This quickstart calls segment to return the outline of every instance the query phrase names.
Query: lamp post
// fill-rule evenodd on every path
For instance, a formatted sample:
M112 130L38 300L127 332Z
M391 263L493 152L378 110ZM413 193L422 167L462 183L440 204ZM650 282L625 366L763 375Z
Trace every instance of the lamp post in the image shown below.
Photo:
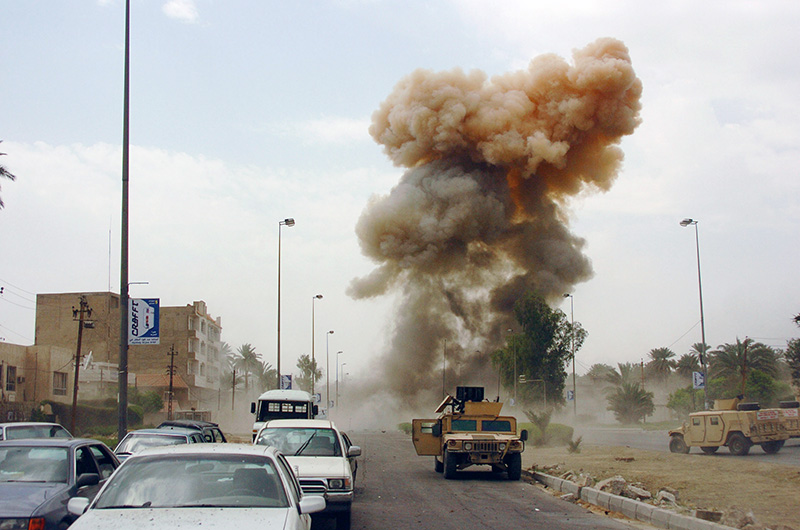
M280 344L281 316L281 230L282 226L286 226L291 227L295 225L295 220L292 218L287 218L278 222L279 226L278 255L277 296L277 361L276 365L278 390L282 388L281 379L281 351Z
M701 337L702 342L700 359L703 376L704 404L704 408L708 408L708 401L706 385L706 343L704 323L704 315L702 289L700 261L699 244L699 236L698 221L690 218L686 218L679 222L682 227L686 227L692 225L695 227L696 239L696 253L697 259L698 281L700 309Z
M330 397L329 364L329 336L335 332L331 330L326 333L326 409L330 412L331 405L330 402ZM330 417L330 414L327 415Z
M336 375L335 398L334 405L338 411L339 402L339 355L343 353L343 351L338 351L336 355Z
M311 371L312 397L315 396L315 374L316 370L315 355L315 320L314 313L315 301L323 298L324 295L318 294L312 297L312 356Z
M574 322L574 296L570 293L563 294L564 298L570 298L571 312L571 346L572 368L573 396L572 394L573 402L573 414L575 418L577 414L576 404L577 400L576 395L576 375L575 352Z
M514 404L516 407L517 401L517 378L518 380L517 371L517 357L516 344L514 344L514 350L513 354L514 356ZM509 333L513 333L513 330L509 328L507 331Z

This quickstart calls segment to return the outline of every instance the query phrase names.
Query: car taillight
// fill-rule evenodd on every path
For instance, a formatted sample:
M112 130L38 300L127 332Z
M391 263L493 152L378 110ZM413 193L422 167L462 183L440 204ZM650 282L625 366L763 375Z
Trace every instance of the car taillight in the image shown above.
M28 530L45 530L45 519L41 517L37 517L35 518L30 518L28 526Z

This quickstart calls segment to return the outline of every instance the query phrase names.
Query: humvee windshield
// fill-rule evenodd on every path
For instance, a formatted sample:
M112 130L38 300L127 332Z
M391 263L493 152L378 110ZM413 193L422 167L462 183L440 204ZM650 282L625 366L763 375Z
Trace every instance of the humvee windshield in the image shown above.
M466 431L470 432L477 431L477 420L459 419L454 419L451 423L451 429L454 431Z
M512 432L511 422L507 420L484 420L482 423L482 431L503 432Z
M273 419L305 419L309 418L309 404L305 402L279 401L261 401L258 413L257 421L263 422Z
M478 425L478 420L466 419L454 419L451 423L451 431L472 432L477 432L481 431L488 432L512 432L511 422L508 420L485 420L481 421L481 426L479 430Z

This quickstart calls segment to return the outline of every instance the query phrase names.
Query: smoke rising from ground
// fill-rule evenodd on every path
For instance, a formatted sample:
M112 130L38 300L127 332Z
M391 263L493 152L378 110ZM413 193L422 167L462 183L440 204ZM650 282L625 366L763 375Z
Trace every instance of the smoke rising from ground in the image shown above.
M572 64L552 54L535 58L527 69L488 78L484 72L455 69L444 73L418 70L403 79L373 115L370 133L396 165L409 168L388 195L371 198L355 228L364 254L378 263L372 274L352 280L348 294L357 299L378 296L400 288L402 295L387 352L380 357L377 387L396 397L428 404L441 395L443 382L451 394L457 384L485 385L487 397L495 392L496 376L492 376L488 354L503 341L502 332L513 322L512 305L526 290L535 289L553 300L593 275L583 240L569 231L565 202L582 191L609 190L620 169L623 155L618 145L622 137L632 133L638 124L642 86L633 70L627 48L619 41L607 37L574 52Z

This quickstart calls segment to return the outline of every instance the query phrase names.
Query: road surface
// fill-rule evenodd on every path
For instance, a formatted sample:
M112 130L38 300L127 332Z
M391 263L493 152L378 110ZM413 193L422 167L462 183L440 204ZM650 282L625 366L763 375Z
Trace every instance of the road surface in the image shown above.
M414 451L410 437L399 432L350 432L354 444L362 446L362 454L359 461L355 500L352 513L352 530L412 530L434 528L438 530L517 530L522 529L571 530L631 530L642 525L631 526L615 519L592 513L578 505L567 502L523 481L508 481L504 474L493 475L486 466L460 472L457 480L445 480L441 474L434 471L433 457L418 457ZM313 526L314 530L327 530L335 528L335 521L316 518Z

